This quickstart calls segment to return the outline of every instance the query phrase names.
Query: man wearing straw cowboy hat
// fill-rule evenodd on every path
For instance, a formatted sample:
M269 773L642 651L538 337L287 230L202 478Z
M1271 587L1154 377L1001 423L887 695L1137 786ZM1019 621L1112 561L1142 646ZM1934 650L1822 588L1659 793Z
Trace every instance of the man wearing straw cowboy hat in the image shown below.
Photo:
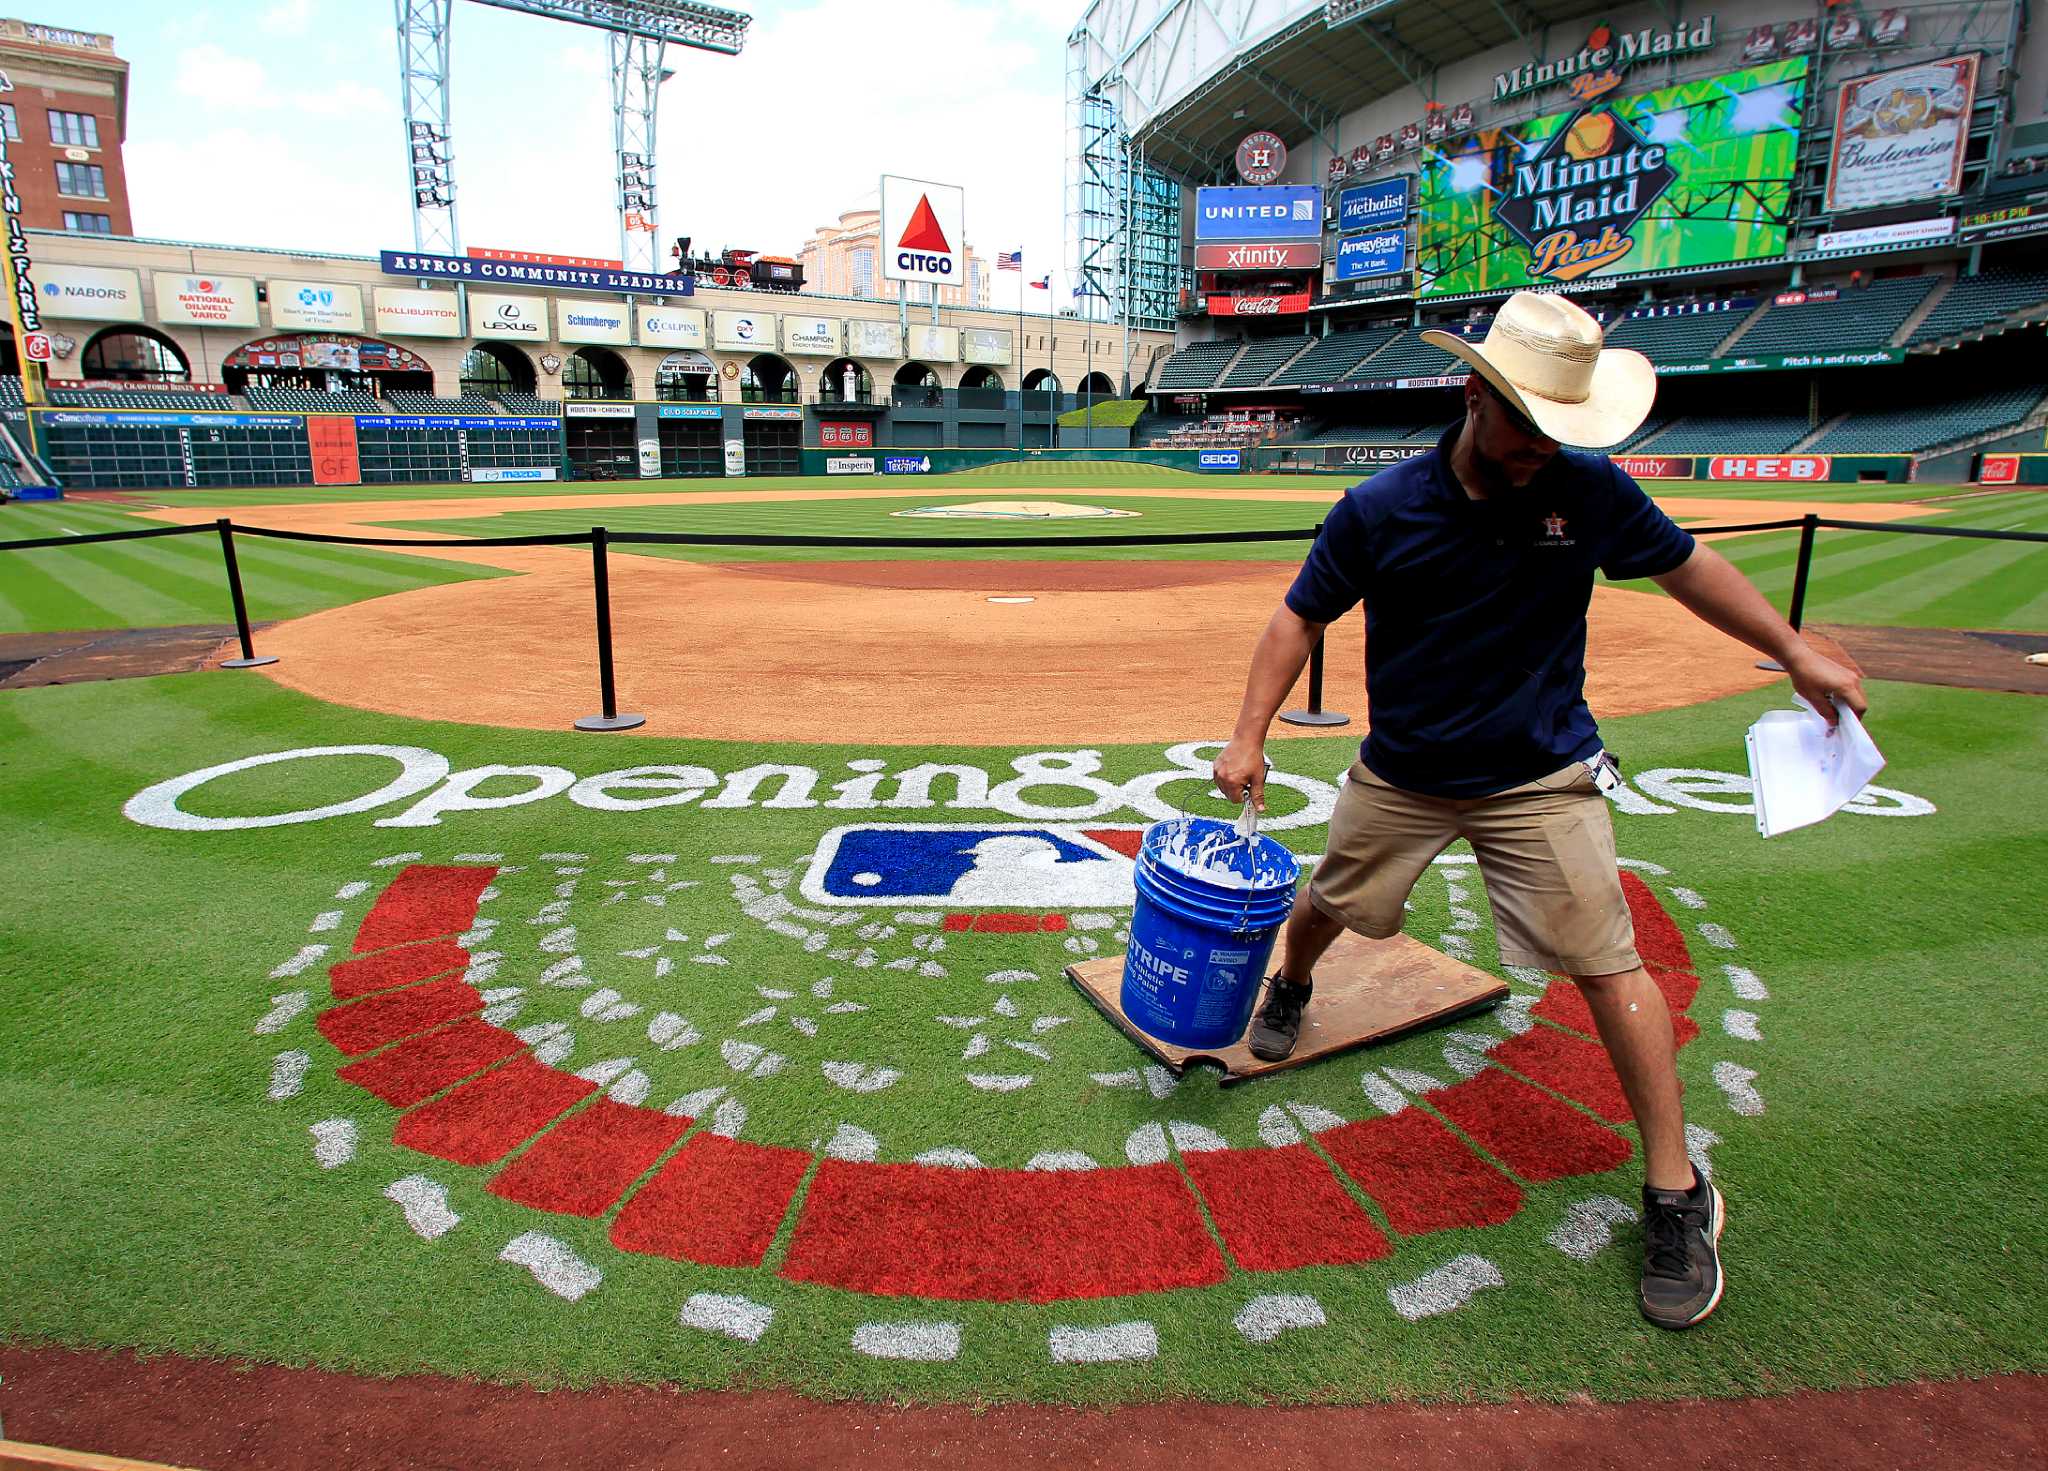
M1637 955L1602 790L1616 781L1583 695L1586 616L1596 569L1612 579L1650 578L1699 618L1777 660L1816 709L1867 708L1857 675L1815 652L1726 560L1673 523L1632 479L1595 450L1622 442L1646 419L1657 388L1652 364L1635 352L1603 348L1599 323L1565 297L1521 292L1508 298L1479 344L1436 330L1423 338L1469 362L1464 416L1431 451L1350 488L1336 506L1257 647L1234 736L1213 765L1221 792L1263 800L1265 735L1324 627L1364 601L1370 729L1331 819L1327 852L1288 920L1284 958L1249 1032L1252 1051L1271 1060L1293 1050L1316 962L1345 927L1381 939L1401 929L1404 901L1425 868L1456 837L1470 841L1484 880L1504 963L1567 973L1582 990L1640 1129L1645 1152L1643 1314L1659 1327L1689 1328L1720 1302L1723 1198L1689 1163L1670 1014Z

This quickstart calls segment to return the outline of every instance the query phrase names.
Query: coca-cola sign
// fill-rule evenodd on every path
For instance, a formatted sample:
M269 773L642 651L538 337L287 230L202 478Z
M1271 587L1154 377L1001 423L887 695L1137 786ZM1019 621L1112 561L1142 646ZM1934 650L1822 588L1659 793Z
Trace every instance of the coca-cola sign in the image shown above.
M1306 270L1318 268L1321 263L1321 247L1319 242L1288 242L1267 244L1247 243L1197 246L1195 266L1199 270Z
M1307 292L1293 294L1244 296L1210 295L1207 299L1208 314L1215 316L1229 316L1240 317L1306 313L1311 298Z

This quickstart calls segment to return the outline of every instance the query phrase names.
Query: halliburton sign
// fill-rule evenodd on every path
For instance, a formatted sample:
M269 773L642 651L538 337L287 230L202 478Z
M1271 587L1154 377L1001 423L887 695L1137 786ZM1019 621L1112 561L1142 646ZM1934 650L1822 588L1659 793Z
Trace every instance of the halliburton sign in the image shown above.
M1311 296L1306 292L1280 295L1244 296L1210 295L1206 300L1209 315L1244 317L1307 313Z
M1321 265L1321 242L1290 242L1266 244L1197 245L1195 252L1195 267L1199 270L1278 270L1315 269Z

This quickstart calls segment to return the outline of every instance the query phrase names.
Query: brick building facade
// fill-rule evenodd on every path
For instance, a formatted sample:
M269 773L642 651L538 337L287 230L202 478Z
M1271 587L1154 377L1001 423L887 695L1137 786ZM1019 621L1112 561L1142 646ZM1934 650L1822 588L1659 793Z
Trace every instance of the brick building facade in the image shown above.
M134 233L122 155L126 127L128 64L115 55L112 37L15 19L0 19L0 71L10 85L0 92L0 129L4 131L25 227L120 236Z

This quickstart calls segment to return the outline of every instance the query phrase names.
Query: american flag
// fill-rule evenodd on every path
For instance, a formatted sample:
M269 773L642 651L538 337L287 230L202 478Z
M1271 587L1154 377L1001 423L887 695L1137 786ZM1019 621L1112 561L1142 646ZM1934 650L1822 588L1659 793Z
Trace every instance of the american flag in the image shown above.
M1002 252L998 253L996 265L998 270L1021 271L1022 253L1020 249L1016 251Z

